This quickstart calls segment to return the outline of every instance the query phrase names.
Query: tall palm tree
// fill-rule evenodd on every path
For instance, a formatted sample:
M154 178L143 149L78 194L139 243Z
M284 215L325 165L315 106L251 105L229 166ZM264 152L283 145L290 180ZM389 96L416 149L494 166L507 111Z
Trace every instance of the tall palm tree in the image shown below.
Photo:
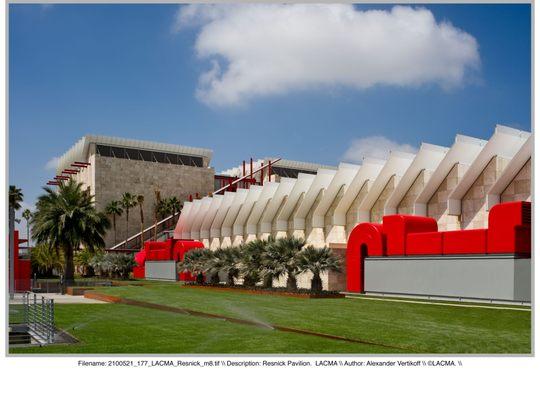
M265 275L278 279L283 276L287 275L287 290L297 290L297 283L296 276L298 271L297 258L298 254L302 249L305 244L305 240L294 237L289 238L280 238L268 244L264 256Z
M154 207L154 241L158 240L157 239L157 225L159 212L159 208L161 203L161 194L159 190L155 189L154 192L155 196Z
M337 272L341 272L341 261L328 247L320 248L316 248L310 245L304 248L298 255L296 259L298 267L298 274L310 271L313 275L311 282L311 291L322 291L322 286L321 273L330 271Z
M15 221L15 211L21 209L21 203L23 200L23 194L21 189L14 186L14 185L10 185L9 190L9 244L10 242L8 253L9 251L9 288L10 296L12 296L14 292L15 288L14 265L13 243L14 239Z
M109 227L110 223L105 214L96 210L93 197L88 191L82 189L82 184L71 179L60 183L56 192L45 186L45 193L39 197L32 218L32 236L37 244L46 243L58 253L61 248L65 261L65 281L67 285L74 281L74 252L82 245L91 251L105 246L104 237L106 231Z
M144 248L144 239L143 235L144 229L144 215L143 210L144 200L144 196L140 194L136 196L136 202L139 207L140 216L141 230L141 248Z
M110 216L112 217L114 236L114 243L116 246L117 242L117 234L116 217L122 215L123 211L122 205L121 205L120 201L114 200L107 204L105 208L105 213Z
M129 236L129 210L132 208L136 206L136 197L132 194L128 192L125 192L122 197L121 204L126 213L126 233L124 247L127 248L127 243Z
M167 199L168 205L168 209L172 217L171 220L172 218L173 225L176 221L174 220L176 219L175 215L181 208L181 203L179 199L175 196L174 196Z
M156 211L160 219L162 219L170 215L170 205L168 199L160 199L159 203L157 204Z
M29 209L25 209L22 213L22 217L26 220L26 227L27 233L26 237L28 241L28 246L30 246L30 237L29 233L30 229L30 224L29 222L31 218L32 214L30 210Z
M14 186L15 185L10 185L9 188L9 207L13 209L14 210L19 210L21 207L21 203L23 200L24 196L21 189Z

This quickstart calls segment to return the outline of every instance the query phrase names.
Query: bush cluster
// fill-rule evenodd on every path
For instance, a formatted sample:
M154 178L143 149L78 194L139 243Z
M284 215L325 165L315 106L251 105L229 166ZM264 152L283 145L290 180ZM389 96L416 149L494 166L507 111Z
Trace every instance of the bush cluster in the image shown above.
M89 264L97 274L103 277L126 279L128 279L129 275L136 263L132 254L120 253L98 253L90 259Z
M186 268L196 275L196 281L200 284L204 283L204 274L209 277L209 284L220 284L220 276L226 276L227 285L234 286L236 281L243 280L243 286L252 287L259 285L265 288L272 288L274 280L284 277L287 279L286 289L290 291L297 291L297 275L307 272L311 272L313 276L311 282L311 291L320 292L322 288L321 273L326 272L341 272L341 261L328 247L318 248L306 245L304 240L292 237L288 238L261 240L255 240L241 246L218 249L213 251L208 249L196 249L187 253L180 268Z

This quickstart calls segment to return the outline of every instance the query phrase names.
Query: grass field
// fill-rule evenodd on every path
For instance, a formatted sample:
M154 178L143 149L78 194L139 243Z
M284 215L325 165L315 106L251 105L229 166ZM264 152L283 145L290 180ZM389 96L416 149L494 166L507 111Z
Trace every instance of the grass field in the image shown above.
M253 295L185 287L172 284L100 288L99 292L126 298L289 327L335 335L397 347L393 349L375 345L348 342L231 323L226 321L153 310L122 304L57 305L56 312L57 325L79 339L79 344L11 349L15 353L268 353L426 353L525 354L531 352L531 315L530 311L498 309L454 307L450 305L405 303L352 298L336 299L304 299L262 295Z

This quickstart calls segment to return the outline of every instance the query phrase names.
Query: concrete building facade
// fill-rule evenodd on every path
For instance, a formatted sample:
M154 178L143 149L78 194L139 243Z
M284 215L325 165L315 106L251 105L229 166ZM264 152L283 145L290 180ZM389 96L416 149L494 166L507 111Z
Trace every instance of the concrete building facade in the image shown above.
M82 138L60 158L57 170L57 175L65 174L65 170L79 170L70 176L89 190L94 195L96 208L102 212L112 200L120 200L125 192L144 196L143 209L145 228L153 224L156 193L158 190L162 199L176 196L182 203L191 195L198 193L202 196L212 192L214 183L214 170L209 165L212 154L212 150L151 142L103 136L87 135ZM127 229L125 214L117 218L117 242L137 234L141 231L139 207L130 210ZM114 245L114 233L111 229L105 237L107 248ZM88 163L86 167L76 167L72 165L77 162Z
M417 154L391 152L386 160L365 159L362 165L341 164L337 169L319 168L316 175L301 173L289 178L281 185L268 187L275 182L265 182L263 186L253 186L242 193L228 194L230 201L226 204L225 198L204 216L194 211L194 202L187 202L182 216L175 229L175 237L195 238L197 234L186 234L182 227L194 217L204 219L202 226L211 224L210 249L235 245L256 238L295 236L305 238L308 244L320 247L326 245L339 251L343 249L351 230L360 222L380 222L384 216L398 213L428 216L437 220L439 231L474 228L487 226L487 212L494 205L504 201L531 200L531 169L532 137L529 133L498 125L489 141L457 134L454 144L449 148L423 143ZM324 275L323 284L324 289L343 290L344 277ZM299 276L299 287L309 287L309 276Z

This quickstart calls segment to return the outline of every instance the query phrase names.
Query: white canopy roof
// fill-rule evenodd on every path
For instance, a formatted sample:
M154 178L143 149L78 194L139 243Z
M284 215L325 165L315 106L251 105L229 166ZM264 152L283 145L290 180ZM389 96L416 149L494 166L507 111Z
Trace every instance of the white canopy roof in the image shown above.
M195 216L197 213L201 205L201 199L195 199L191 208L189 214L186 215L186 218L185 223L182 228L182 232L181 237L183 239L191 239L191 228L194 221Z
M255 185L251 185L248 190L248 194L242 204L240 208L237 216L233 224L233 235L244 235L244 227L249 216L255 204L263 191L263 186Z
M309 174L303 174L299 174L295 184L285 202L285 203L279 212L276 218L276 226L277 230L284 231L288 230L288 221L291 215L297 204L300 200L304 193L308 190L315 178L315 175Z
M223 201L224 195L218 194L213 196L209 207L201 225L200 236L201 239L210 238L210 231L212 223Z
M305 194L302 202L294 215L293 224L294 229L305 229L305 218L322 190L325 190L331 182L337 171L335 170L319 169L311 185Z
M193 203L189 201L184 201L181 213L174 230L174 238L179 239L183 238L182 237L182 233L183 227L185 224L187 216L190 212Z
M358 210L359 222L369 221L370 217L369 215L371 209L379 197L392 176L396 176L398 183L404 173L413 161L415 154L393 151L390 155L387 161L374 181L369 191L360 204Z
M272 167L290 168L291 169L305 171L313 171L314 173L320 168L332 169L336 169L336 167L323 165L322 164L307 162L281 159L272 165ZM232 176L236 176L240 177L242 174L242 165L237 166L220 172L220 175ZM261 164L267 165L269 161L275 160L279 157L267 157L263 159L253 160L253 168L254 172L257 168L260 168ZM249 161L246 164L246 173L249 173L250 165Z
M313 227L323 228L325 224L325 216L328 210L331 206L339 192L343 189L346 190L357 174L361 167L359 164L340 163L338 170L333 177L333 178L328 186L325 190L320 201L313 212L313 219L312 223Z
M275 194L280 184L276 182L265 182L263 189L258 199L255 203L249 216L247 220L246 227L246 234L257 234L257 227L260 219L269 202Z
M494 205L500 203L500 196L512 181L529 160L531 158L533 147L533 137L531 134L519 150L510 161L504 170L501 175L487 193L487 204L489 209Z
M459 134L457 134L454 143L443 159L433 173L414 203L414 213L417 215L427 215L427 204L452 169L456 164L460 164L466 167L474 160L486 143L487 141Z
M234 197L221 226L221 236L223 237L232 236L232 227L235 220L248 194L249 190L247 189L237 189Z
M339 202L334 212L333 219L333 224L342 226L346 225L346 216L347 212L353 203L361 189L367 181L374 181L382 169L387 160L368 158L364 158L363 162L357 173L349 185L340 201Z
M212 156L212 150L206 149L172 144L168 144L150 141L129 139L125 138L96 135L89 134L84 136L78 141L65 153L59 159L57 170L58 174L66 168L70 168L71 163L78 161L86 162L88 159L88 153L90 144L98 144L128 148L163 152L175 154L179 154L197 156L204 158L208 164Z
M434 171L447 153L450 148L425 143L422 144L412 163L403 175L393 192L386 202L384 211L385 215L397 213L397 207L414 183L420 173L425 170L428 171Z
M206 196L201 200L201 204L196 214L195 214L193 223L191 227L191 239L197 240L200 238L200 234L201 226L203 222L204 218L208 211L208 209L212 201L211 197Z
M297 180L293 178L281 178L279 185L277 189L274 194L268 202L264 210L259 222L260 226L260 233L271 233L272 229L272 223L280 207L287 197L291 192Z
M224 196L216 214L212 222L210 232L210 237L215 238L219 238L221 235L221 228L224 220L236 196L236 192L225 192L223 196Z
M476 180L484 170L493 157L499 156L510 160L519 150L531 134L527 132L518 130L501 125L497 125L494 133L482 150L474 160L454 189L450 194L448 200L448 211L450 215L461 215L461 200Z

